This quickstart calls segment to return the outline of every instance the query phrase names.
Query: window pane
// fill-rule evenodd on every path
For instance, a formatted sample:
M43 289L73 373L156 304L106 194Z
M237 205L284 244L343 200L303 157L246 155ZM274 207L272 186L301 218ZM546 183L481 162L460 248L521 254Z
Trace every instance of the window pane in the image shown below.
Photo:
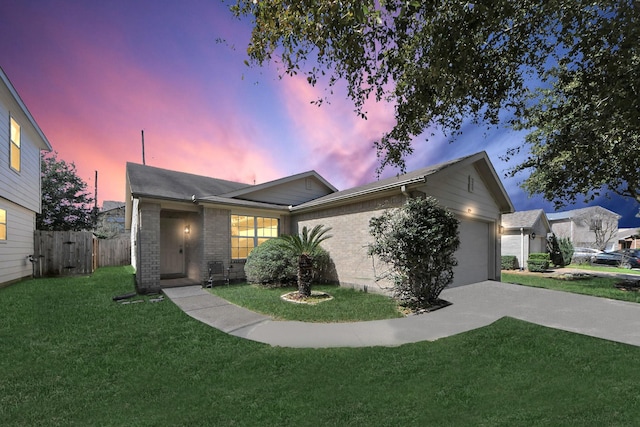
M255 217L251 216L231 215L231 246L233 259L242 259L246 258L253 248L264 242L270 238L278 237L278 218Z
M4 224L0 224L0 240L5 240L7 239L6 232L6 225Z
M6 224L6 210L2 209L0 209L0 224Z
M20 145L20 126L12 117L11 120L11 142L13 142L19 149Z
M258 218L258 236L263 237L277 237L278 220L274 218Z
M12 117L10 120L11 133L10 154L10 164L11 168L17 171L20 171L21 164L20 163L21 159L20 158L20 126Z
M14 144L12 142L11 146L10 155L10 167L17 171L20 171L20 148Z

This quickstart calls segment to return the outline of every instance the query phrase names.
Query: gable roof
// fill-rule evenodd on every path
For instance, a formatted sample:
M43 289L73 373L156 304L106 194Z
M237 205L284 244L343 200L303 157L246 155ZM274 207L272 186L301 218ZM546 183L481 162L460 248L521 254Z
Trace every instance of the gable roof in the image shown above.
M287 205L248 199L250 194L261 191L299 179L307 177L313 177L328 187L328 191L336 191L335 188L314 171L307 172L258 185L252 185L170 170L128 162L126 168L128 189L133 197L148 197L158 199L178 201L201 202L283 210L289 210Z
M618 240L632 239L636 239L640 237L640 229L638 228L623 228L618 230Z
M496 196L496 200L501 212L513 212L514 208L508 195L489 160L487 153L483 151L478 153L427 167L401 175L377 181L360 186L330 194L294 207L292 211L302 210L325 204L344 202L355 198L415 184L425 183L428 177L437 173L450 169L475 165L480 173L491 178L487 181L487 185L492 193Z
M11 95L14 99L39 137L36 142L39 148L43 150L52 151L52 147L45 135L38 125L19 95L17 91L2 68L0 66L0 81L2 81Z
M261 184L249 186L232 192L220 195L224 197L237 198L250 198L249 196L254 193L277 186L301 179L310 178L314 178L318 180L332 192L337 192L338 190L315 171L313 170L282 178Z
M501 225L506 229L532 228L540 218L546 225L548 230L550 227L545 212L541 209L537 209L535 210L521 211L502 215Z
M590 211L596 210L608 215L615 216L618 218L622 217L618 214L600 206L590 206L592 207L581 208L567 211L550 213L546 214L549 221L557 221L569 219L580 216L586 214Z
M207 196L215 196L248 187L248 184L241 183L182 172L175 171L128 162L126 166L127 176L127 182L133 197L149 197L185 201L191 201L194 194L198 199Z
M115 201L104 201L102 207L101 212L104 212L115 209L124 208L125 206L125 202Z

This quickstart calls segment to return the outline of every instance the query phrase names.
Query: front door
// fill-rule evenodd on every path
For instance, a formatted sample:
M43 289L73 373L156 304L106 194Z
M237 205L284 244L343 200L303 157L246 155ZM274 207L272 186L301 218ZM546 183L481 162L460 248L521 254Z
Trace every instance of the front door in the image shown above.
M185 223L183 219L177 218L160 218L160 225L161 234L160 239L160 270L161 278L181 277L184 276L184 266L185 262L184 249L184 231Z

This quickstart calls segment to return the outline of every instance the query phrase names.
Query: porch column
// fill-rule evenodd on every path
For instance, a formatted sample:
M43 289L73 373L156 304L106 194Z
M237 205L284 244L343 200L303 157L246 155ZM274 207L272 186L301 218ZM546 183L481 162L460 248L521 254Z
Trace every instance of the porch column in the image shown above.
M144 294L160 292L160 205L153 203L140 203L140 214L138 248L138 263L139 267L136 273L136 279L137 291Z

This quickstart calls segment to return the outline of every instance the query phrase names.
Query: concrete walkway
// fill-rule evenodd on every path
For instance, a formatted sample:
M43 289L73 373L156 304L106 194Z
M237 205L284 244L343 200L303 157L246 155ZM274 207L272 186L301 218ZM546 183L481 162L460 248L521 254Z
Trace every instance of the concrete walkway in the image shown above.
M619 301L490 281L444 290L440 297L454 304L449 307L430 313L395 319L348 323L309 323L294 321L278 321L237 306L211 294L199 286L163 289L164 293L188 315L231 335L276 346L321 348L336 347L393 346L426 340L431 341L486 326L505 316L511 317L549 327L633 345L640 346L640 304Z

